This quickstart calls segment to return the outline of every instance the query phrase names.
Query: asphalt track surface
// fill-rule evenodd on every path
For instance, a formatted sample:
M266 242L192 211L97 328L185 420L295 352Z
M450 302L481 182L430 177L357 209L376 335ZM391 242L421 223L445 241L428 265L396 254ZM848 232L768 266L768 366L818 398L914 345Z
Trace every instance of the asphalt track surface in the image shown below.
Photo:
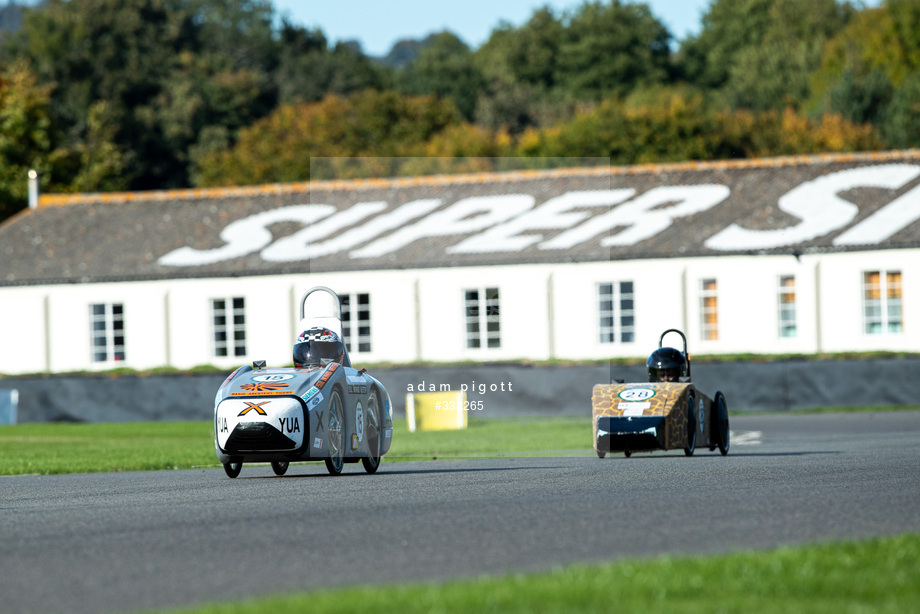
M920 411L846 414L741 416L732 418L733 445L727 457L700 448L692 459L676 453L622 455L453 461L384 463L376 476L366 475L360 465L347 465L343 477L329 477L321 463L292 465L287 476L278 478L264 465L245 466L239 479L228 479L221 469L0 478L0 612L125 612L230 600L329 586L423 581L538 570L579 562L598 562L663 554L701 554L843 539L857 539L920 531Z

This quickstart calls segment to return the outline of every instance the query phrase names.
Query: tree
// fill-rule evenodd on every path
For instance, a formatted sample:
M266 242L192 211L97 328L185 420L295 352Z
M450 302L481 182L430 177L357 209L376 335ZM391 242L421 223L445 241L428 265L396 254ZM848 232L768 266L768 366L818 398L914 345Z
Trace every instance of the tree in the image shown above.
M834 0L715 0L703 18L703 28L698 36L687 40L681 47L678 62L681 71L689 81L720 92L724 105L730 108L743 108L759 111L789 107L799 109L809 96L811 75L820 65L826 42L841 31L854 15L852 7Z
M0 68L0 221L26 206L28 195L27 175L30 170L38 171L41 189L62 192L91 189L122 189L126 186L120 177L125 158L112 141L114 126L109 122L104 104L92 106L86 122L86 130L78 145L67 146L65 135L56 122L52 110L52 86L39 84L27 61L20 60Z
M241 131L238 142L227 150L211 152L199 161L194 178L198 186L239 185L310 180L316 164L327 166L332 158L344 159L334 169L336 176L366 176L368 163L352 164L348 161L362 156L381 160L409 156L425 155L425 144L434 136L450 126L460 124L459 114L451 102L433 97L404 97L394 92L369 90L346 98L329 94L320 102L281 106L272 114Z
M917 74L920 70L920 8L914 0L888 0L880 8L862 10L848 26L828 42L819 68L812 77L810 105L816 112L838 113L853 121L868 121L877 125L884 138L894 147L920 146L920 134L915 130L920 121L920 110L916 103Z
M671 35L663 24L656 19L645 4L627 4L612 0L608 6L599 2L586 2L571 17L565 32L555 67L554 82L558 88L564 89L580 100L598 100L611 95L623 96L637 86L668 82L670 74L670 46Z
M329 93L348 95L371 88L383 89L392 79L387 70L376 66L365 56L348 45L341 43L330 49L325 35L319 29L311 30L289 24L284 21L279 32L280 58L274 77L281 103L294 104L304 102L317 102Z
M467 45L448 30L430 37L426 40L417 57L402 70L398 79L399 91L409 95L424 95L431 94L451 100L466 120L472 120L475 114L478 96L485 90L485 79L474 62L472 53Z

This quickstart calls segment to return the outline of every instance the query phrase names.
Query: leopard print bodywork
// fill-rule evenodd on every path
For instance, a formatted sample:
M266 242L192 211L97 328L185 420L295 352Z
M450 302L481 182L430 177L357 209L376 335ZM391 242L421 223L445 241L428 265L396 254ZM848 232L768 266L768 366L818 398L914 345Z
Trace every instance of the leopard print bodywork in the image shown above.
M694 413L697 431L696 447L710 447L710 414L713 401L701 393L690 383L657 382L659 383L596 384L592 393L592 423L593 439L595 450L605 452L609 450L598 450L597 421L598 417L611 417L627 419L632 416L664 416L664 438L664 450L682 449L688 446L688 398L693 397Z

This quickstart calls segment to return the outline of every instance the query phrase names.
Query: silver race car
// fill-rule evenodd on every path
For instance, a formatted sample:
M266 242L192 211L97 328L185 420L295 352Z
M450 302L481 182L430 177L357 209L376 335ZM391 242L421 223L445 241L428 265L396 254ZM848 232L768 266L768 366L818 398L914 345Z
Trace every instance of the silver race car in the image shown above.
M216 453L228 476L234 478L240 474L243 463L270 462L275 475L284 475L292 461L324 461L330 474L341 474L345 463L361 461L368 474L376 472L383 456L390 448L393 433L391 401L383 385L364 370L353 368L343 341L339 295L327 287L319 286L308 290L301 299L300 318L300 334L293 347L294 368L266 368L264 360L242 366L227 377L215 395L214 432ZM315 293L326 293L331 300L331 310L327 307L325 315L306 315L308 298Z

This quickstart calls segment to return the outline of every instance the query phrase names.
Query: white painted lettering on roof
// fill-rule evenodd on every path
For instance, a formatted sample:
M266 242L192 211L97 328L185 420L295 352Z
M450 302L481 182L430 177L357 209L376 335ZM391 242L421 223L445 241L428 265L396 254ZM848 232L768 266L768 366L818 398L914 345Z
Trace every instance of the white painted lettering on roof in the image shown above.
M447 253L481 253L505 251L509 252L518 251L542 240L542 234L523 235L519 233L530 230L565 229L570 228L592 214L585 212L574 212L573 209L588 207L608 207L619 203L635 194L635 189L607 190L572 191L551 199L535 209L526 212L504 223L496 225L482 233L472 236L456 245L447 249Z
M850 245L879 243L886 240L899 231L920 218L920 187L915 187L883 208L878 210L857 225L843 233L832 242L836 245Z
M260 255L265 261L280 262L304 260L324 254L321 246L315 245L312 241L325 238L344 228L352 225L366 218L387 208L387 203L383 201L377 201L356 204L345 210L325 219L314 225L308 224L302 229L289 236L279 239L264 249Z
M686 186L665 186L655 188L630 201L620 205L557 237L540 245L540 249L567 249L617 227L626 227L626 229L601 241L603 246L629 246L651 237L668 228L675 218L691 215L711 208L729 196L729 187L722 185L690 185ZM660 207L671 202L676 203L668 207Z
M309 204L284 207L263 212L233 222L227 225L219 235L226 245L211 250L199 250L186 246L170 252L159 259L159 264L169 266L201 266L244 256L264 248L272 242L273 236L267 227L272 224L282 222L298 222L310 224L332 214L336 211L334 206L326 204Z
M838 193L846 190L863 187L898 189L920 175L920 165L891 164L850 169L823 176L801 184L779 198L778 208L802 220L796 226L771 230L751 230L734 223L704 242L707 248L726 251L775 248L805 242L843 228L855 218L859 207L840 197Z
M351 258L378 258L402 250L423 239L456 236L456 242L444 251L449 254L516 252L535 246L541 250L564 250L593 240L606 247L635 245L668 229L676 220L709 210L729 198L730 187L718 184L658 186L636 196L633 188L571 191L552 197L535 208L536 197L525 193L467 197L450 204L438 198L412 200L386 213L387 201L359 202L339 212L330 204L293 205L263 212L229 223L218 235L225 245L205 251L183 246L158 259L161 266L203 266L259 252L264 261L279 262L303 260L345 252ZM846 228L858 215L858 207L839 195L856 187L899 190L920 176L920 165L889 164L848 169L825 175L796 186L777 200L778 208L799 220L787 228L760 230L745 228L741 219L708 238L703 244L710 250L743 251L778 248L808 241ZM835 238L833 245L878 244L920 219L920 187L914 187ZM278 222L299 222L305 228L275 241L268 227Z
M473 197L460 200L444 210L438 211L392 234L377 240L363 248L350 252L351 258L373 258L394 252L420 239L432 237L468 234L485 229L512 218L533 207L535 200L533 196L524 194Z

